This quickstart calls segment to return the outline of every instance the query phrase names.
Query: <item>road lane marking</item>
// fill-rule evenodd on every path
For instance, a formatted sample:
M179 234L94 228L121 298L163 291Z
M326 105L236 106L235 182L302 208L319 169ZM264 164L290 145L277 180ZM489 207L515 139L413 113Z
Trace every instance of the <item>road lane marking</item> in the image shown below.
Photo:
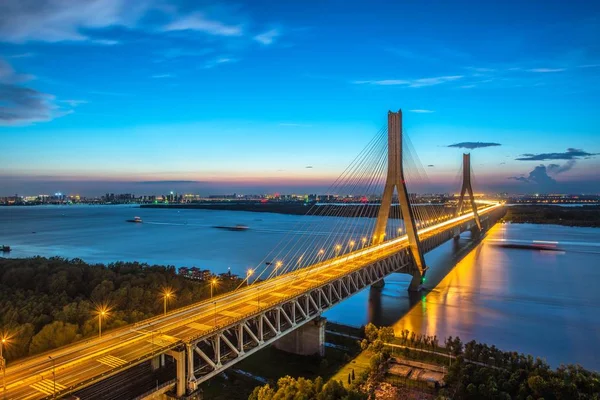
M50 395L54 394L55 386L57 392L61 391L67 387L53 380L45 379L30 385L34 389L45 394Z
M222 310L224 311L219 311L218 314L221 314L229 317L233 317L236 318L241 316L242 314L232 311Z
M128 362L117 357L115 357L111 355L107 355L105 356L100 358L95 361L97 361L108 366L115 368L119 367L127 363Z
M205 331L213 328L212 326L206 325L199 323L193 322L188 324L185 326L201 331Z

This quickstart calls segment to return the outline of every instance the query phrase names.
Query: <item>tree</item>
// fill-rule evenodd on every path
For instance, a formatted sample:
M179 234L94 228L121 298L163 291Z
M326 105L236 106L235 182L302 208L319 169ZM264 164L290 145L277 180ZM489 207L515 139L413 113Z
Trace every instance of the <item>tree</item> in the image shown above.
M79 338L78 329L77 325L61 322L63 321L56 321L46 326L33 337L29 349L29 353L30 355L39 353L49 349L59 347L73 342Z
M378 328L374 325L374 324L370 323L366 325L365 330L365 336L368 342L372 342L376 340L378 338L379 332Z
M378 334L378 339L384 342L385 343L391 342L394 338L395 337L394 330L392 327L383 327L379 329Z

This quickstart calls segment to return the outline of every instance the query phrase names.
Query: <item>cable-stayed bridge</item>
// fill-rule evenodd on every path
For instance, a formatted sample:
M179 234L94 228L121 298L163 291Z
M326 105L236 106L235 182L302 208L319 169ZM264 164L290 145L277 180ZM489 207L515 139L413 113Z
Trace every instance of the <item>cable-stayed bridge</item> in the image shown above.
M396 272L413 275L409 290L419 290L427 271L423 254L468 230L479 235L494 224L504 211L502 203L474 199L469 154L463 157L461 194L456 205L440 204L416 204L406 186L426 178L403 133L401 111L388 113L388 123L330 188L331 193L352 194L343 198L332 197L311 207L303 225L294 228L256 268L248 273L245 283L234 291L136 324L111 331L102 337L81 342L11 364L6 369L4 396L9 399L25 399L58 398L96 384L149 360L153 368L160 368L166 356L175 360L176 378L159 387L157 391L168 391L171 398L183 398L194 393L198 385L271 343L286 350L306 354L322 351L323 339L322 312L369 286L379 283L389 274ZM309 232L322 232L323 217L328 217L333 223L326 232L313 235Z

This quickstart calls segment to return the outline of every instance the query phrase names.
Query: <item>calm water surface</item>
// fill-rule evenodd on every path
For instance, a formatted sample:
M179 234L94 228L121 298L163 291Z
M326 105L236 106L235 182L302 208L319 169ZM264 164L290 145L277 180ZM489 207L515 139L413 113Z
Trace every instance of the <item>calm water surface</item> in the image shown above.
M600 265L600 229L563 227L548 225L505 225L494 226L482 243L474 245L466 233L458 243L450 241L426 255L426 260L431 269L427 281L428 290L420 294L409 294L406 290L410 277L400 274L388 277L382 290L365 290L325 313L330 320L353 325L361 325L371 321L378 324L393 325L396 330L408 329L442 337L459 335L465 341L473 339L489 343L506 350L516 350L545 358L553 366L563 363L579 363L588 368L600 370ZM296 229L303 217L274 214L200 210L171 210L141 209L130 206L89 206L49 207L0 207L0 243L13 246L10 257L49 256L78 257L88 262L134 261L181 266L196 266L222 273L228 269L242 275L247 267L256 265L287 234ZM561 252L546 252L500 248L494 245L498 239L557 241ZM244 233L213 229L213 225L230 225L246 224L252 228ZM324 219L315 235L324 235L334 227L334 219ZM136 215L144 219L144 224L128 224L123 221ZM312 235L308 230L298 235Z

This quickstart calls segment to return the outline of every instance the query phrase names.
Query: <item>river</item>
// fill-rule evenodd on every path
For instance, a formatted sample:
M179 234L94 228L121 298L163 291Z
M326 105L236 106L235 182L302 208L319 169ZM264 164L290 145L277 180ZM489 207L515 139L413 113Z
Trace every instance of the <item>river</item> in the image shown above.
M330 320L357 326L372 321L377 324L392 325L397 332L406 329L443 337L459 335L464 342L473 339L495 345L501 349L518 351L545 358L553 367L563 363L578 363L588 368L600 371L600 301L600 291L596 290L600 280L600 229L524 224L498 224L489 231L483 242L475 245L465 233L458 242L449 241L425 256L429 268L425 291L419 295L406 292L409 281L408 275L396 274L387 278L383 289L365 290L327 312L325 316ZM13 247L10 257L50 256L77 257L89 262L135 261L178 266L196 266L218 272L230 271L243 275L246 269L259 263L282 238L296 228L303 217L277 214L199 210L140 209L134 206L42 206L38 207L0 207L0 243ZM493 245L501 239L529 242L533 240L557 242L560 251L550 252L501 248ZM236 225L249 225L249 231L237 232L214 229L213 225ZM320 235L333 227L333 219L323 219ZM144 220L144 224L128 224L123 221L138 215Z

